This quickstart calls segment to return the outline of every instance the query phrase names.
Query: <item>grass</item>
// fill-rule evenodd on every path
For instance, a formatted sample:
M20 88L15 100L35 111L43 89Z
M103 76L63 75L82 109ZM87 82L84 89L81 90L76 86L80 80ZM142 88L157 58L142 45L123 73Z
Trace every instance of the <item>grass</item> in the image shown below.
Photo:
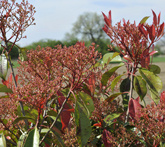
M17 60L12 60L13 67L16 68L20 66Z
M153 60L153 62L165 62L165 57L154 57Z

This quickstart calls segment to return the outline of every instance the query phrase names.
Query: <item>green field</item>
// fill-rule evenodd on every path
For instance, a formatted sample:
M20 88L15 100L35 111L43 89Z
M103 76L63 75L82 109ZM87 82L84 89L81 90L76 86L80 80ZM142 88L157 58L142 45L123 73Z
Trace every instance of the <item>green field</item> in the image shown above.
M154 57L153 60L153 62L165 62L165 57Z

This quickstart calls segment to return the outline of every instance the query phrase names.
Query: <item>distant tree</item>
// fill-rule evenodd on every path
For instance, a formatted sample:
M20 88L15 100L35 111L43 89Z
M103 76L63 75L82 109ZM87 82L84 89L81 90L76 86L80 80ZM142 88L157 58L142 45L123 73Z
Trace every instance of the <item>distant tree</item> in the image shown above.
M90 40L92 42L97 43L95 44L99 43L100 40L106 38L106 36L102 29L102 28L104 25L104 21L102 15L98 15L97 13L87 12L79 16L77 20L73 25L72 31L71 34L67 33L66 35L69 39L69 37L75 38L79 38L84 41Z
M54 48L56 45L61 44L63 47L63 43L61 41L57 40L46 39L42 39L42 40L37 41L39 42L34 42L31 44L27 46L24 47L29 50L32 49L36 49L37 46L45 47L50 46L48 47Z

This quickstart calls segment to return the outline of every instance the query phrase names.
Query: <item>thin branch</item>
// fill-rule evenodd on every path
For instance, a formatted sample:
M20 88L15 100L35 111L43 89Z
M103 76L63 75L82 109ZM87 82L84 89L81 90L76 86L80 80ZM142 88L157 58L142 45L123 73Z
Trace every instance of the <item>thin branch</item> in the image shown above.
M134 66L134 62L133 65L131 68L132 71L131 72L130 87L129 98L129 100L128 103L132 97L133 93L133 80ZM127 109L125 122L126 124L128 122L129 114L129 105Z
M58 113L56 118L50 127L48 131L42 139L41 138L40 145L41 145L44 140L51 130L57 121L61 113L64 108L64 106L68 100L70 96L71 92L72 91L69 91L67 96L63 103L62 104L62 105Z

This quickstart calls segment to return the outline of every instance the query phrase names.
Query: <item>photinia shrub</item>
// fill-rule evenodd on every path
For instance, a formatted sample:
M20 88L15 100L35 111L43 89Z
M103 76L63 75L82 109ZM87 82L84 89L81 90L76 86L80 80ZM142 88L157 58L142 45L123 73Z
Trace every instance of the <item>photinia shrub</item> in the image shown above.
M132 24L128 21L123 20L123 23L119 22L113 27L111 21L111 10L108 17L103 13L105 24L103 29L110 38L113 44L119 48L119 52L108 53L103 56L102 61L98 61L102 58L95 49L95 43L88 47L82 42L77 42L75 45L67 47L58 45L53 48L49 47L43 48L39 46L34 50L30 50L27 54L27 61L19 60L20 67L18 69L18 75L15 76L12 66L10 58L8 54L12 48L8 49L8 42L15 38L12 46L23 37L22 34L28 26L32 25L34 20L33 16L35 12L33 6L23 0L21 4L17 4L15 0L10 3L6 0L2 1L2 10L0 23L1 39L6 43L2 45L6 54L1 55L0 73L2 80L2 84L0 84L0 92L4 92L6 95L0 97L0 141L3 142L3 146L17 146L21 147L28 146L35 146L33 147L43 146L47 147L54 146L103 146L107 147L116 146L164 146L165 142L165 121L165 92L160 93L162 86L162 82L158 76L160 69L158 66L150 64L150 56L157 52L154 50L154 43L162 37L164 28L164 23L160 24L160 12L157 17L153 10L153 23L150 25L146 23L147 17L143 18L137 26L135 22ZM6 62L9 62L13 73L6 80L6 75L8 67ZM120 75L116 71L125 64L126 72ZM144 98L150 94L150 99L154 102L150 105L147 105ZM5 24L14 34L7 39L6 29ZM112 67L111 65L112 61L123 62ZM123 56L124 60L119 56Z

